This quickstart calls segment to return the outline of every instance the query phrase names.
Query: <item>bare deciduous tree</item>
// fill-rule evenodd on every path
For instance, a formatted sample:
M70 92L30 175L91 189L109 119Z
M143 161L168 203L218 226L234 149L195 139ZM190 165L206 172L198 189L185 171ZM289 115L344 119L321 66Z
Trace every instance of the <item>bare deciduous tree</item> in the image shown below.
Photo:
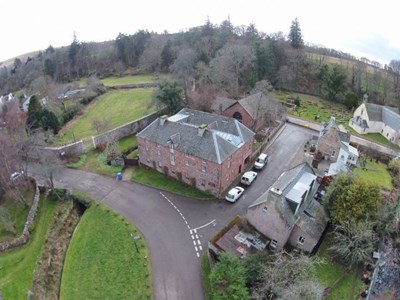
M302 254L300 254L295 256L286 253L282 254L275 254L273 258L265 263L260 280L256 285L252 293L252 299L270 299L274 298L283 299L321 299L323 289L316 281L312 281L310 277L314 273L316 265L323 263L323 260ZM296 295L295 292L299 293L296 298L288 297L291 295ZM306 297L297 297L300 295L304 295Z
M101 120L97 118L94 118L92 121L92 129L94 130L99 134L103 132L109 128L110 128L110 122L108 118L105 117Z
M226 44L217 54L217 55L210 63L212 71L211 76L212 81L219 89L227 91L234 97L238 97L239 93L240 81L248 75L252 71L253 63L255 56L251 49L248 45L234 44Z

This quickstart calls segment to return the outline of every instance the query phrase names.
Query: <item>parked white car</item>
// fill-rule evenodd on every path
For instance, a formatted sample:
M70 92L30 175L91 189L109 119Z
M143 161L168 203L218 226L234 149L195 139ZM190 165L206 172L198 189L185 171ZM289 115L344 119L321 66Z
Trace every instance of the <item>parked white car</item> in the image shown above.
M10 179L12 181L14 181L15 180L21 176L22 176L23 171L22 173L20 172L15 172L11 174Z
M237 201L242 195L244 191L244 188L237 186L236 186L229 191L225 197L226 200L233 203Z
M262 170L263 169L266 164L267 166L268 159L268 155L262 152L256 160L254 164L254 168L260 170Z
M248 171L244 173L241 178L241 182L242 184L250 186L255 179L256 179L257 175L257 173L253 171Z

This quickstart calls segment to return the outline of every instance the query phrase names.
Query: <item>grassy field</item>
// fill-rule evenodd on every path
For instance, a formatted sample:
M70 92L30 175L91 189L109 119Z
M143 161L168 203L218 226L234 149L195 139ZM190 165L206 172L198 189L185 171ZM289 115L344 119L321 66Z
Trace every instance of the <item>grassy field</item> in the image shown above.
M124 152L137 145L137 139L135 135L130 135L128 136L123 138L118 141L119 149L122 152Z
M27 299L27 291L31 289L34 269L38 258L39 258L46 234L57 202L41 199L38 213L31 239L28 244L21 248L8 252L0 254L0 287L1 285L3 299L11 299L15 300L19 299L23 300Z
M60 131L57 139L59 143L64 143L72 141L74 136L76 140L77 140L99 134L92 128L93 119L103 120L105 117L109 123L109 129L122 125L140 118L156 111L156 107L151 105L151 101L153 89L133 89L131 90L120 90L106 93L90 104L85 109L83 115L73 120L67 124L65 128Z
M9 238L13 238L21 234L26 220L27 215L28 215L31 203L34 196L34 190L29 189L23 192L24 197L28 200L28 207L24 207L23 205L16 203L10 197L4 196L2 200L1 206L7 209L8 214L9 214L12 221L16 230L16 236L5 230L4 226L0 223L0 240Z
M70 244L65 261L61 286L60 299L136 299L152 299L152 291L150 265L146 243L142 236L134 226L127 222L124 218L102 205L97 203L88 208L84 214L75 232ZM131 235L142 237L136 241L137 251Z
M100 80L106 87L114 87L124 85L134 84L147 83L151 83L155 82L159 80L166 79L169 77L167 74L159 74L158 78L152 74L144 74L142 75L124 75L119 77L117 76L110 77L104 78ZM78 87L82 87L86 86L87 78L82 78L76 82L72 85Z
M366 170L364 170L360 167L354 168L353 172L368 181L372 183L376 183L378 186L387 190L391 190L393 187L392 183L392 179L389 173L385 164L378 162L378 163L371 159L367 159L366 164Z
M324 240L320 246L317 253L318 256L325 259L325 263L317 266L316 277L319 282L324 288L330 288L328 295L325 299L328 300L347 299L350 300L354 299L358 299L358 295L362 286L362 281L357 277L355 269L348 272L344 271L344 266L339 265L333 261L330 254L327 249L329 246L329 236L325 236Z
M66 164L67 167L77 169L85 170L93 172L102 175L114 177L122 170L122 166L113 166L107 165L107 158L105 154L101 153L97 150L91 150L81 155L79 161L74 163L70 163Z
M329 120L334 113L336 116L336 121L338 124L342 124L347 127L349 120L352 116L352 113L343 105L329 101L310 95L296 93L282 92L278 92L274 94L276 98L285 103L288 98L293 99L299 96L300 102L300 107L297 107L291 114L297 117L311 121L316 122L324 122ZM314 118L319 115L318 119Z
M152 186L159 189L168 191L189 197L199 198L206 199L210 199L214 197L207 193L186 185L179 181L171 178L167 178L164 174L158 172L152 169L146 169L142 167L139 168L135 167L132 173L132 181L141 183Z
M119 77L110 77L103 79L101 79L101 81L105 86L110 87L122 85L136 84L145 83L151 83L157 81L157 78L152 75L148 74L149 75L137 75L133 76L131 75Z

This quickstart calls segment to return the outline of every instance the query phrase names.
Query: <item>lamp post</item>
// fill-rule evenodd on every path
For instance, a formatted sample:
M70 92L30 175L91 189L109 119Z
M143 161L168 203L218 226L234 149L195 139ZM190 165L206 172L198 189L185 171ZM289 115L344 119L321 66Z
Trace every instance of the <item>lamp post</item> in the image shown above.
M139 236L134 236L131 232L131 236L135 246L137 253L139 253L138 247L137 246L136 241L141 239L141 237Z

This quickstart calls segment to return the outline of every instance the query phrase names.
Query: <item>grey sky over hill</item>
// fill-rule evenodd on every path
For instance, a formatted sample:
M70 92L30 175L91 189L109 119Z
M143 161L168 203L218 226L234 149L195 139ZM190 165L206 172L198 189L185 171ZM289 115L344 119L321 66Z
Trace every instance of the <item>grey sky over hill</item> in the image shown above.
M362 57L388 64L393 59L400 60L400 35L395 31L399 28L400 20L397 16L398 6L395 1L383 0L378 3L358 0L353 1L283 0L260 0L248 1L216 0L190 1L176 0L164 1L160 0L146 1L116 0L108 2L77 1L79 0L61 1L39 0L33 1L21 0L7 1L0 1L0 10L2 14L0 30L1 45L0 50L0 62L29 52L46 49L50 44L54 47L67 46L72 42L74 31L79 41L88 42L92 41L101 42L115 39L119 33L132 34L141 29L161 33L165 31L174 33L205 24L208 17L212 24L218 25L229 17L234 26L247 25L254 23L257 29L268 34L279 32L288 34L292 20L298 18L305 42L349 53L357 57Z

